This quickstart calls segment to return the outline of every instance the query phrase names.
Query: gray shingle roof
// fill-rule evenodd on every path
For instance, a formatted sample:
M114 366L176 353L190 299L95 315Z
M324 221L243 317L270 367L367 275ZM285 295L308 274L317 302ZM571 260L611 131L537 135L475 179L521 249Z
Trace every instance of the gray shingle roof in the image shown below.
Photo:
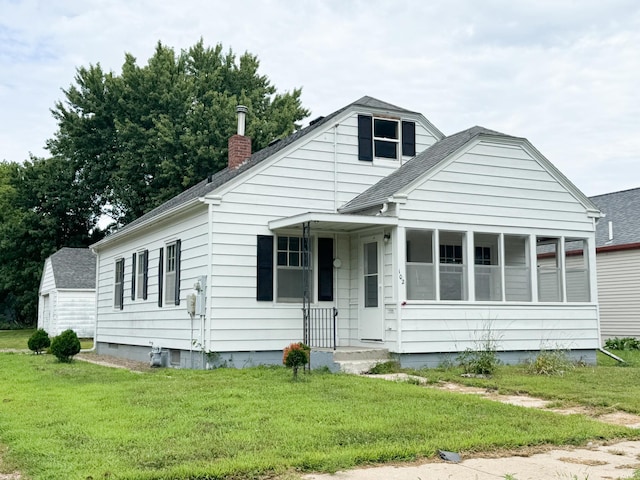
M365 96L329 115L319 119L308 126L295 132L282 140L278 141L255 153L240 166L236 169L226 168L218 172L209 179L205 179L159 206L119 229L121 231L147 221L167 211L204 196L260 163L269 158L276 153L326 124L346 110L352 107L362 106L368 109L375 109L391 111L402 113L416 114L416 112L404 109L368 96Z
M640 217L637 212L640 212L640 188L633 189L616 192L590 197L591 200L606 216L598 221L596 229L596 247L622 245L640 242ZM613 223L613 239L609 242L609 222Z
M444 138L431 146L424 151L408 161L395 171L350 201L341 208L340 212L351 212L382 204L386 202L388 198L437 165L478 135L483 134L498 135L511 138L515 138L480 126L476 126Z
M74 248L64 247L49 257L52 265L56 288L83 289L95 289L96 271L96 255L89 248Z

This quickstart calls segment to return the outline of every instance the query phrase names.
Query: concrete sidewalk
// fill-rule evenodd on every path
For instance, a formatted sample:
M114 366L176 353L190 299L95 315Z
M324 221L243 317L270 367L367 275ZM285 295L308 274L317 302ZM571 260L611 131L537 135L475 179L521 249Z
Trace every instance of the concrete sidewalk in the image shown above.
M499 458L476 458L464 459L458 464L442 462L405 466L387 466L364 468L338 472L334 474L312 474L301 477L306 480L494 480L498 479L529 480L598 480L631 479L636 470L640 469L640 441L626 441L616 444L570 449L556 449L526 457L518 456Z

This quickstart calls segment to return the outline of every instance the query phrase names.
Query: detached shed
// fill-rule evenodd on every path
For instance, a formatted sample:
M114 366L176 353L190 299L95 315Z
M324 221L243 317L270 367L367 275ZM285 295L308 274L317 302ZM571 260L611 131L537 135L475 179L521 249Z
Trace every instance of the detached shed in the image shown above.
M96 268L96 256L89 248L72 248L64 247L46 259L41 280L39 292L38 319L38 328L44 328L52 337L68 329L73 329L80 338L90 338L94 337L95 321L95 290Z

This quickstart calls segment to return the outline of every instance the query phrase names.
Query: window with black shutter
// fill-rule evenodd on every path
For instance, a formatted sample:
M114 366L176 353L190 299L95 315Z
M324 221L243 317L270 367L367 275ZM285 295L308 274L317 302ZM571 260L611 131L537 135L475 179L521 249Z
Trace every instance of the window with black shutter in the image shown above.
M373 161L374 158L391 159L398 159L400 153L404 156L415 156L416 152L415 137L415 122L405 121L400 122L399 120L390 118L379 118L366 115L358 115L358 159L362 161Z
M115 267L114 290L114 307L121 310L123 309L124 291L124 258L116 260Z
M145 300L147 299L148 285L148 250L143 250L138 253L137 258L136 288L136 298Z

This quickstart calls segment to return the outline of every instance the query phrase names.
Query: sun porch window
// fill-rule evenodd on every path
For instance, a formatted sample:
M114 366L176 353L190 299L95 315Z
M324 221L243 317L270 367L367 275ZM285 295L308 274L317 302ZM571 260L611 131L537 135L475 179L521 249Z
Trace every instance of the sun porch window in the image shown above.
M502 279L501 268L499 260L499 235L491 234L482 234L476 233L474 236L474 269L475 299L481 301L500 301L502 298Z
M466 269L465 254L464 256L465 237L464 233L456 232L440 232L439 253L440 300L467 300L467 295Z
M435 266L433 260L434 255L433 248L433 232L424 230L408 230L406 234L406 267L407 289L407 298L411 300L436 300L435 279Z

